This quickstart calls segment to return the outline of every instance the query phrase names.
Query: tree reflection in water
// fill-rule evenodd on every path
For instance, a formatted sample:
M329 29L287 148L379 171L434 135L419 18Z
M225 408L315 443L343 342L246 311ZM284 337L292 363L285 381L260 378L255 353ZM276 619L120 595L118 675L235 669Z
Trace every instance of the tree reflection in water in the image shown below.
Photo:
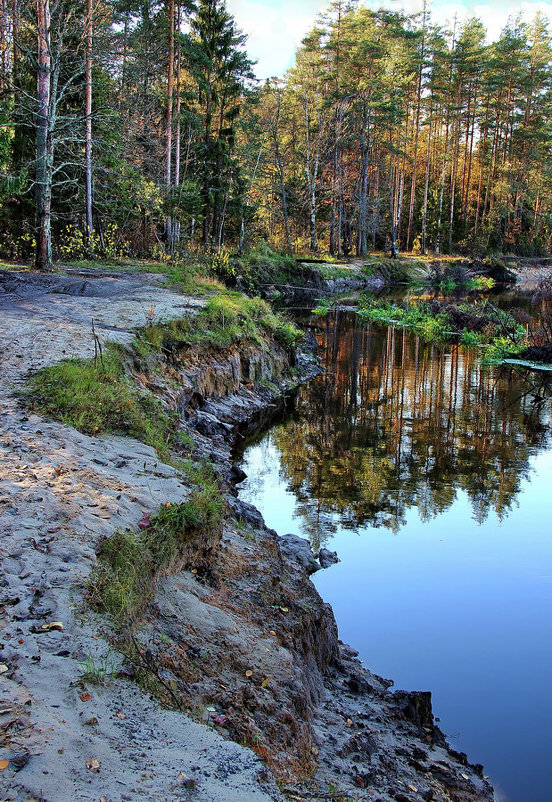
M405 522L408 510L414 506L424 521L451 507L460 489L470 498L475 520L482 523L492 508L500 519L507 515L529 470L529 457L547 444L550 434L550 403L536 405L517 369L482 367L474 350L431 344L404 330L359 325L355 314L336 311L317 325L316 334L323 353L325 373L300 393L291 419L273 430L271 438L281 453L281 471L298 501L296 508L302 519L302 530L317 549L338 527L353 530L383 526L397 532Z

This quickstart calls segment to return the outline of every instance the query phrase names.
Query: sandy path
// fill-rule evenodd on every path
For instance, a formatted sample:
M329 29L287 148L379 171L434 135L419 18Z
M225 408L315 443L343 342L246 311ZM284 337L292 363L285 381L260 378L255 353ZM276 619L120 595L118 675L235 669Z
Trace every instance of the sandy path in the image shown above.
M133 326L145 324L151 306L156 320L191 313L202 301L183 297L155 285L160 277L48 277L45 284L32 273L13 277L1 275L0 288L0 601L3 611L0 627L0 731L5 735L0 747L0 762L10 760L8 767L0 770L0 799L28 800L30 795L49 802L77 800L172 800L192 798L198 802L259 802L281 798L274 784L258 785L264 767L251 753L180 714L164 711L129 682L118 678L106 686L89 685L83 701L83 687L75 685L88 658L100 666L105 657L109 675L120 665L117 654L108 654L107 644L98 634L100 623L85 613L80 588L94 563L97 540L118 527L133 527L146 511L155 511L160 503L185 499L187 490L172 468L159 462L154 450L132 439L109 436L93 439L61 424L48 422L19 408L12 394L29 371L68 356L92 356L91 318L101 338L129 342ZM51 622L62 622L63 631L40 629ZM98 760L99 770L87 769L88 760Z

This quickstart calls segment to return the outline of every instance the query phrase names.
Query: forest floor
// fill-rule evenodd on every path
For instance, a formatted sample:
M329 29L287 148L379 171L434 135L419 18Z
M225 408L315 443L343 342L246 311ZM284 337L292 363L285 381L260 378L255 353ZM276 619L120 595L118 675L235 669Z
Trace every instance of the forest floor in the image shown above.
M0 799L63 802L82 800L193 800L197 802L260 802L284 798L266 764L282 768L289 752L303 760L303 784L278 776L288 799L429 800L463 802L493 799L480 768L448 749L433 722L427 694L394 694L387 690L390 683L372 675L338 639L332 614L307 578L315 561L306 545L268 531L256 510L242 510L249 523L242 528L229 518L211 572L217 579L210 584L189 569L160 582L154 607L145 625L152 652L167 676L189 673L190 688L203 703L194 718L163 707L128 678L126 662L106 639L101 618L87 607L86 590L102 538L130 528L168 503L177 504L189 496L189 485L177 469L161 462L155 450L132 438L109 435L94 438L25 410L17 396L29 373L68 357L94 357L92 325L100 339L130 344L136 326L146 325L154 310L157 319L193 315L206 301L162 288L161 275L105 275L91 272L87 275L0 274L0 604L3 610L0 639ZM217 439L208 437L208 429L228 429L224 414L231 417L259 402L248 385L234 401L214 398L201 414L205 452L216 460ZM270 754L251 737L249 750L225 737L234 719L236 732L259 726L270 744L280 744L281 755ZM225 444L221 458L230 461Z

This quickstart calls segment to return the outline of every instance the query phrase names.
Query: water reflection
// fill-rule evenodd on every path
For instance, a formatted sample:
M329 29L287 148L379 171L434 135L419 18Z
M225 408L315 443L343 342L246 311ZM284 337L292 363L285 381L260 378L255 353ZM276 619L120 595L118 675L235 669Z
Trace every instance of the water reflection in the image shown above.
M293 418L273 430L271 437L280 454L280 472L296 498L296 511L302 519L301 528L317 548L339 527L356 530L368 524L398 531L405 522L407 511L414 506L422 520L427 520L449 509L462 489L470 500L474 520L483 522L492 508L501 520L513 506L522 479L527 475L530 455L549 441L549 415L546 406L535 404L527 384L511 369L481 368L475 351L454 347L441 348L405 331L360 325L355 314L337 311L318 324L316 334L324 355L325 373L299 396Z
M548 521L552 466L549 401L540 403L541 392L512 369L481 368L475 352L432 346L403 331L359 327L354 316L337 313L313 324L324 354L326 373L300 394L292 417L275 427L245 453L245 469L249 476L240 489L241 497L259 507L268 524L280 533L301 531L317 545L329 537L342 562L313 576L318 590L334 609L343 641L353 644L372 671L395 679L398 687L433 691L434 708L454 746L484 764L502 802L550 802L550 747L552 642L549 636L552 603L552 542Z

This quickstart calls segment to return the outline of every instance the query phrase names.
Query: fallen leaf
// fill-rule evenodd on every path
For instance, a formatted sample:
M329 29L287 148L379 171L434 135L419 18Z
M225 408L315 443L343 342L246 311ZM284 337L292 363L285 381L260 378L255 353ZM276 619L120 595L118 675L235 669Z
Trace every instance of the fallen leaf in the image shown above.
M64 627L63 623L59 621L55 621L41 625L41 629L45 631L63 631Z
M248 670L245 672L245 676L249 678L250 677L252 677L253 673L253 671L252 670Z
M289 611L290 610L286 607L281 607L279 608L282 613L288 613Z
M6 673L9 669L7 665L3 664L0 664L0 674Z
M92 698L90 693L89 692L85 692L81 694L80 693L80 697L81 701L86 702L90 701L91 699Z
M126 719L126 715L122 712L120 711L116 714L118 718L122 720Z
M469 776L464 773L461 773L461 775L464 779L468 780L470 779Z
M198 570L196 569L192 569L191 572L193 574L197 574L198 572Z
M206 709L209 712L216 712L216 708L212 706L207 706Z
M263 688L266 688L268 685L270 681L270 678L268 677L266 678L265 678L261 684L262 689Z
M100 768L99 760L95 759L88 759L86 762L86 768L94 772L99 772Z
M409 784L408 787L409 789L415 793L418 793L418 789L414 786Z
M96 717L92 717L90 718L83 723L86 725L91 726L95 726L98 724L98 720Z
M5 770L9 765L9 760L0 760L0 770Z
M346 722L347 726L351 727L353 725L353 721L349 718Z
M145 514L142 518L138 523L138 527L141 529L146 529L150 528L151 524L151 518L150 514Z
M270 635L275 636L276 636L276 632L273 630L272 629L269 633Z

